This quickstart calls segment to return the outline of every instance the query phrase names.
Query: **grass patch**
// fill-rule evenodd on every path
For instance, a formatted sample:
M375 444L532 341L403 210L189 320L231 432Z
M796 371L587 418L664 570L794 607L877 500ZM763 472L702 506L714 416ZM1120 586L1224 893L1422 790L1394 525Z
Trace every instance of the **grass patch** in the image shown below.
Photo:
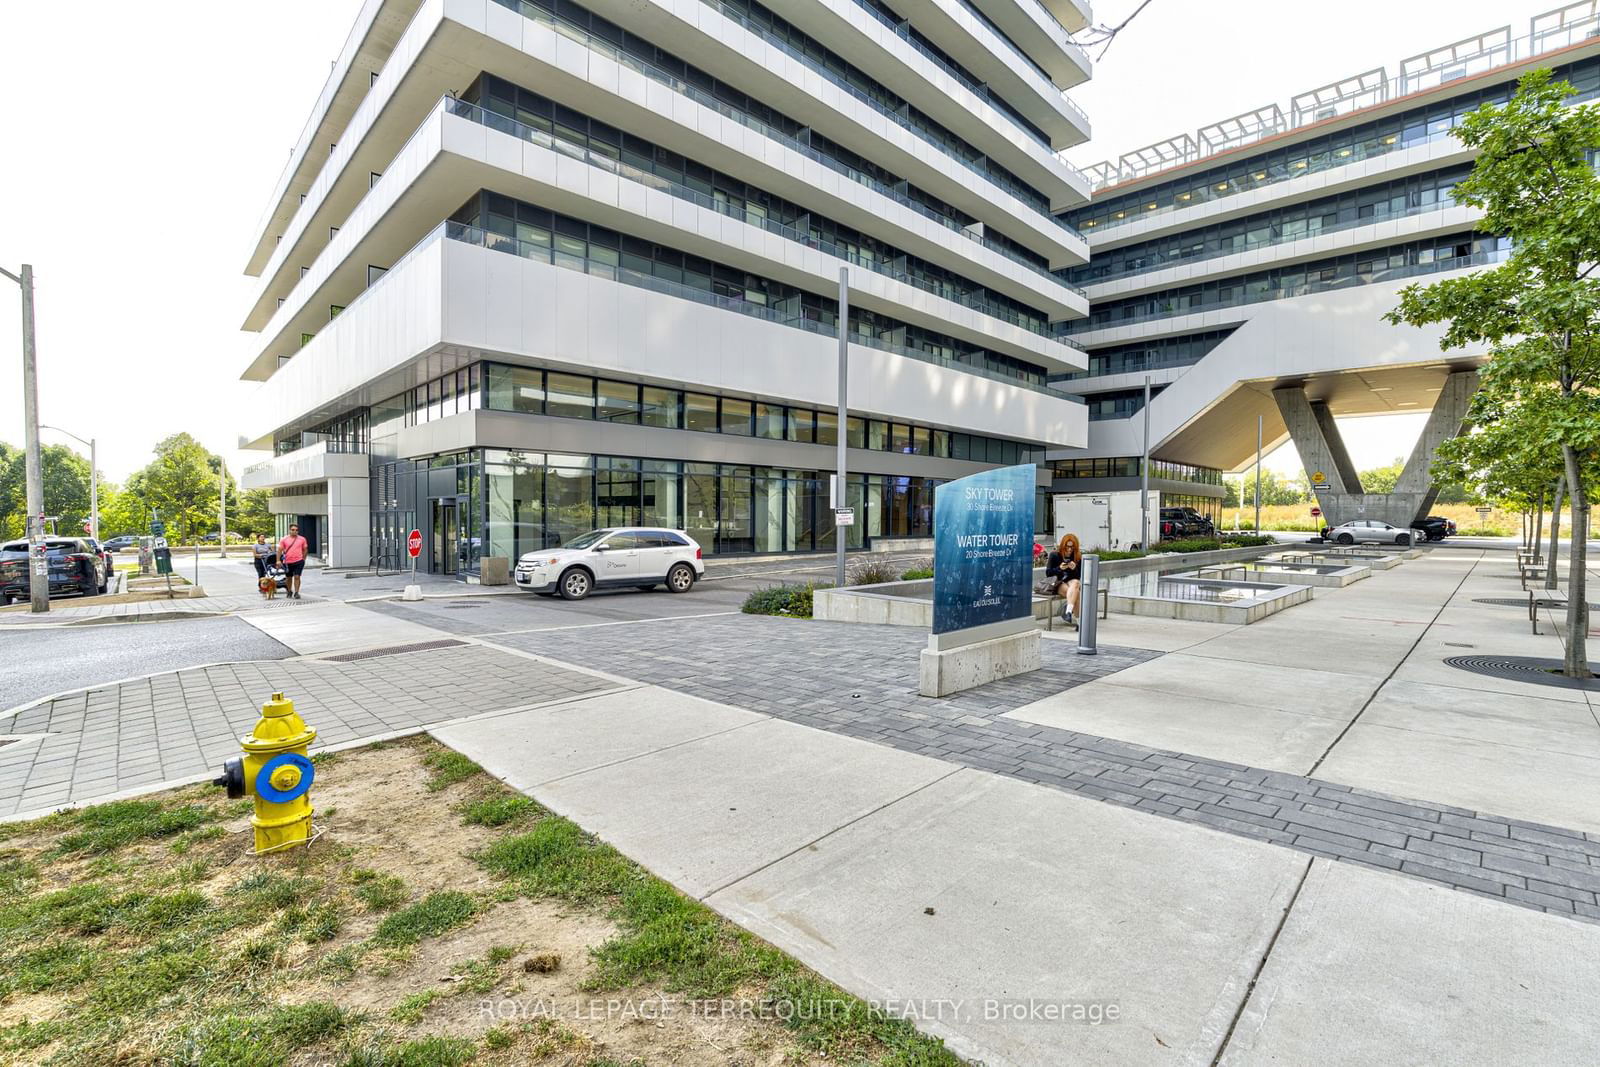
M909 568L900 575L900 579L905 581L926 580L934 577L934 570L930 567Z
M304 1004L280 1006L263 1013L247 1014L226 1013L211 1021L186 1029L168 1053L168 1062L178 1067L265 1067L284 1063L291 1053L334 1037L359 1024L362 1018L328 1002L319 1001Z
M408 895L404 881L400 877L367 869L357 869L351 873L351 879L355 884L355 894L369 912L390 911L402 904Z
M76 830L61 837L57 844L61 852L93 855L113 851L136 841L171 836L200 827L216 818L214 811L206 805L194 804L169 809L157 801L134 801L130 800L95 806L73 813Z
M425 786L431 791L438 791L482 773L481 768L473 761L461 754L449 749L438 749L424 755L424 764L432 773Z
M438 1036L430 1037L402 1044L395 1044L380 1036L365 1043L349 1047L342 1067L459 1067L471 1061L476 1055L476 1045L469 1039Z
M469 824L490 827L503 826L531 814L536 805L529 797L514 793L496 792L471 801L461 808L464 821Z
M741 611L750 614L773 615L812 619L814 595L815 590L826 586L813 583L792 585L778 585L755 590L748 595L741 606Z
M389 1013L391 1018L406 1025L413 1025L421 1021L427 1007L442 995L439 990L429 989L403 998Z
M639 878L635 866L614 849L584 833L577 825L563 818L549 817L542 820L530 832L497 840L479 858L482 865L492 872L517 880L522 891L532 895L549 896L572 900L593 901L618 894Z
M849 563L846 574L848 584L852 586L882 584L897 581L900 573L897 567L890 561L867 556L856 558Z
M476 902L467 893L451 890L434 892L417 903L386 917L374 933L374 940L381 945L393 946L414 944L426 937L436 936L469 921L477 909Z

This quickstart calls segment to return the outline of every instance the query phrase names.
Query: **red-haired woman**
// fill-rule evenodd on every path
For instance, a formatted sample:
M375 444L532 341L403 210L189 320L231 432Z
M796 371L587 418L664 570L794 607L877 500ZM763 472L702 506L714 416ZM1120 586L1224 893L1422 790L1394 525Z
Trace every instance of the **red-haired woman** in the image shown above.
M1066 599L1068 606L1066 620L1070 625L1078 609L1080 590L1080 578L1082 559L1081 547L1077 536L1068 532L1062 536L1055 550L1051 552L1047 560L1046 577L1053 582L1052 588L1055 594Z

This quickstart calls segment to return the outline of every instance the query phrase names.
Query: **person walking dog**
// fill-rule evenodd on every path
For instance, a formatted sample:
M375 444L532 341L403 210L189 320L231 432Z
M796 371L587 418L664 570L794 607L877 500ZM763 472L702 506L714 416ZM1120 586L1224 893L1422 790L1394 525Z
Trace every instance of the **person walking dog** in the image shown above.
M1077 536L1068 532L1062 536L1055 550L1047 557L1046 576L1051 582L1051 588L1055 595L1062 596L1067 600L1068 608L1066 622L1071 625L1078 609L1082 558L1081 547Z
M285 571L288 583L288 597L292 599L300 599L301 578L309 542L299 533L298 524L290 524L287 536L278 543L278 554Z
M258 576L258 581L266 576L266 570L272 558L273 547L267 543L263 534L257 533L255 542L252 546L253 554L253 564Z

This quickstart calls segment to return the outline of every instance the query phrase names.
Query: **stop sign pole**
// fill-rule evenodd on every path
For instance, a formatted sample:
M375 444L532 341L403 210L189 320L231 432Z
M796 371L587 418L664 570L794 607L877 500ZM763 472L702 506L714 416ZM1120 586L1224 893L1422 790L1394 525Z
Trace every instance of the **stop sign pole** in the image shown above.
M412 567L413 584L415 584L417 561L422 545L422 536L419 529L412 529L409 534L407 540L407 550L411 559Z

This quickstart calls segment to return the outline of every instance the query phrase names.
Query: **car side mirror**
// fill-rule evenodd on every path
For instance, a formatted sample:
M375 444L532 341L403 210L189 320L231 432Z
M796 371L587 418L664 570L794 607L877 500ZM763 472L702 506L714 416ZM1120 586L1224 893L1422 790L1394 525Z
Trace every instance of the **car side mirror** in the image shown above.
M608 550L608 546L602 544L594 547L591 551L599 552L603 552Z

